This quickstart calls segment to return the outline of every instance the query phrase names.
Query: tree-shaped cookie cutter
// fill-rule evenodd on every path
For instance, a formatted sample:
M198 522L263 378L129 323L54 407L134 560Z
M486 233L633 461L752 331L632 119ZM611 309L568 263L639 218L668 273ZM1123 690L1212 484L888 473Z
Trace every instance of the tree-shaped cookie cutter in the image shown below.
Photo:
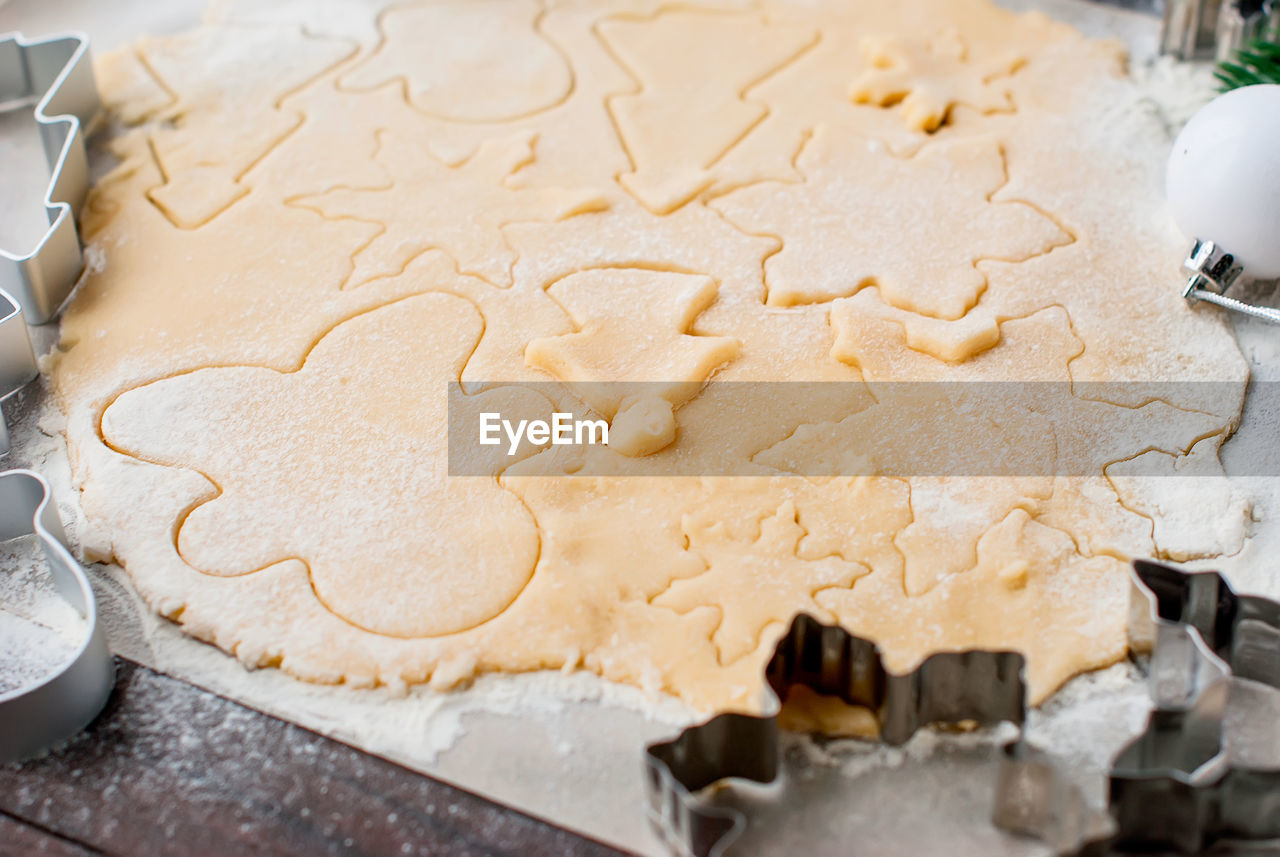
M47 321L54 317L79 277L83 262L74 217L88 190L88 172L82 126L93 118L100 105L89 59L87 38L75 35L28 42L16 34L0 37L0 110L33 108L51 174L44 201L48 216L47 230L33 252L22 256L0 248L0 285L12 289L18 300L0 288L0 401L19 391L40 374L26 323ZM49 485L40 475L27 469L0 472L0 542L31 534L39 539L56 591L84 618L87 630L71 658L42 677L0 695L0 763L24 758L81 730L102 709L114 684L114 664L97 617L96 600L87 574L71 553ZM9 452L8 430L0 414L0 455Z
M1135 649L1152 651L1148 677L1154 705L1144 731L1114 758L1109 774L1110 794L1106 808L1090 806L1064 769L1023 737L1004 746L997 778L993 822L1007 831L1039 837L1058 855L1101 856L1117 849L1196 853L1220 838L1263 839L1280 837L1280 771L1232 764L1223 742L1229 684L1233 675L1280 687L1280 604L1263 598L1236 595L1216 572L1189 573L1156 562L1133 563L1130 635ZM925 724L1023 724L1026 714L1022 656L1012 652L974 651L935 654L904 675L887 670L874 643L801 613L777 645L764 673L769 691L763 714L722 713L646 750L646 780L650 822L672 853L687 857L719 857L745 828L745 817L736 810L708 805L699 792L733 777L768 784L779 775L778 713L789 689L797 685L869 709L879 723L881 740L898 746Z
M30 324L41 324L52 319L73 288L82 269L82 255L74 215L84 203L90 185L84 129L101 108L90 59L88 37L72 34L30 41L15 33L0 37L0 111L33 108L51 178L43 198L49 224L31 252L0 247L0 288L17 298Z

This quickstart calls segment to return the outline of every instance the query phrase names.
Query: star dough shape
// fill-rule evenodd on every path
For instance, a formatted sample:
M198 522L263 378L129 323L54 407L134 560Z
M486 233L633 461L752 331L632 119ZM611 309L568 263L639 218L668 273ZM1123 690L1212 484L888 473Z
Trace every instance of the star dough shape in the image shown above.
M835 556L813 557L803 550L807 530L800 524L794 501L789 500L758 522L758 533L742 541L733 537L724 521L708 516L685 516L684 527L691 551L702 557L708 569L703 574L675 581L669 589L655 597L651 603L683 612L708 604L718 606L723 616L713 636L722 663L729 664L756 649L761 630L771 623L783 623L797 612L806 611L828 619L830 614L814 602L813 595L821 589L852 586L855 580L871 572L867 566Z

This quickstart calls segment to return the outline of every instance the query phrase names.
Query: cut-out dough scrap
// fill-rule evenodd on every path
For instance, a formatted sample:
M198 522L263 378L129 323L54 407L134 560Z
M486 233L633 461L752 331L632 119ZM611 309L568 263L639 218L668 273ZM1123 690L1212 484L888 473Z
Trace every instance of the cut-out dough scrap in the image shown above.
M146 131L142 128L133 128L110 140L107 145L109 151L118 161L115 167L99 179L90 189L78 218L81 238L87 244L95 244L99 233L106 229L111 220L123 208L123 200L131 195L135 184L144 176L146 183L139 192L144 194L146 187L153 187L162 179Z
M932 132L946 122L953 106L963 104L983 112L993 112L1012 108L1006 86L1001 86L1001 80L1016 71L1026 60L1015 53L977 59L970 57L968 48L958 32L952 29L941 32L928 42L868 38L862 47L870 67L852 83L849 96L855 101L887 107L899 104L905 123L914 130Z
M140 54L153 74L177 99L155 118L173 123L154 127L151 132L152 146L164 176L164 183L150 192L151 198L178 227L191 229L201 226L248 192L238 181L248 169L299 125L302 115L280 105L280 101L353 53L355 48L350 41L310 38L294 27L275 28L208 26L186 34L143 41Z
M975 266L982 259L1026 259L1071 241L1054 222L1026 204L987 202L1005 180L1003 157L997 142L984 138L929 144L912 158L895 158L878 142L818 128L796 162L806 179L798 183L767 182L737 190L711 203L735 224L752 233L780 236L784 247L766 261L767 304L778 306L823 302L851 295L874 282L889 305L928 316L956 320L974 306L985 287L985 277Z
M928 138L924 133L911 130L892 112L849 100L850 57L856 56L861 37L852 28L825 27L819 42L750 90L749 101L766 105L767 113L755 127L720 158L710 171L716 180L704 196L713 198L740 187L766 180L795 181L801 178L793 163L814 128L823 125L839 133L851 133L882 142L892 153L905 156L917 150ZM803 25L807 21L802 15L797 22ZM800 10L788 8L794 14Z
M638 82L639 91L611 96L606 103L633 163L633 171L618 177L623 186L654 213L665 214L685 204L714 181L708 169L764 117L768 108L750 100L746 92L811 46L817 39L816 30L794 25L772 24L759 13L728 13L681 9L666 10L649 19L610 19L598 25L600 36Z
M148 460L194 469L208 476L218 491L183 519L176 538L184 559L208 574L240 576L295 556L307 564L318 597L335 613L364 630L401 637L436 636L465 630L493 618L508 606L528 581L538 554L538 532L525 506L490 479L443 479L445 387L457 376L480 334L483 320L471 304L454 296L432 294L403 300L344 322L317 343L301 369L290 374L254 367L210 368L178 376L123 393L103 414L102 435L113 447ZM533 392L509 390L486 393L490 409L507 409ZM369 591L395 593L391 599L369 599Z
M490 122L524 116L556 105L572 91L573 75L565 56L537 30L537 22L543 13L537 0L447 0L425 4L393 7L381 15L380 26L384 40L377 52L341 78L340 85L352 89L372 89L397 79L403 81L407 97L414 106L429 114L456 121Z
M515 255L502 236L502 226L522 220L555 221L608 206L605 198L591 189L513 189L504 181L533 158L533 138L528 133L489 142L461 165L452 168L436 160L422 145L389 131L379 135L378 159L390 177L389 186L368 188L336 188L316 196L301 196L295 204L311 207L330 218L348 218L382 224L385 230L357 254L349 288L400 272L415 256L432 247L442 249L458 261L461 272L479 276L498 286L509 286Z
M338 130L324 138L331 148L318 151L324 162L338 164L336 176L366 164L367 154L341 165L341 155L364 129L400 127L405 113L413 114L412 133L436 158L453 167L466 160L487 140L531 132L539 136L539 159L520 172L519 186L541 187L591 184L619 197L626 195L613 180L629 164L602 101L610 94L624 89L632 82L596 36L593 26L604 10L589 4L552 4L540 15L529 4L474 3L406 4L401 0L287 0L265 4L252 0L230 0L215 10L216 20L239 24L267 25L292 23L313 35L342 35L374 48L383 40L378 28L378 12L388 6L387 21L398 21L392 41L415 35L426 41L445 37L451 49L486 50L482 44L464 48L469 39L453 39L450 27L420 31L425 18L453 10L490 20L509 11L517 19L508 28L517 35L526 31L550 49L572 58L573 81L563 98L528 115L480 121L456 120L421 108L405 91L417 73L455 75L458 68L436 69L433 54L419 44L410 45L399 68L385 53L354 59L342 72L335 86L310 87L290 99L289 106L302 110L316 124L334 123ZM528 85L516 71L482 93L477 91L478 77L453 80L448 93L434 87L421 91L422 98L441 98L463 111L528 94ZM325 110L345 100L361 102L363 111L347 111L350 121L344 126ZM521 62L533 53L508 51L492 61L494 66ZM638 0L633 4L609 5L610 13L633 6L648 11L652 3ZM318 89L329 89L338 99L325 99ZM359 187L365 185L337 180L328 183ZM536 33L526 20L537 14ZM370 74L380 70L388 77L371 79ZM326 187L318 183L311 193ZM492 26L486 33L498 35Z
M794 501L787 501L772 514L758 521L758 534L747 540L738 540L728 533L725 522L706 516L685 516L684 529L692 551L702 557L708 569L704 574L677 581L651 603L684 612L709 603L719 606L723 618L713 637L723 663L730 663L756 648L760 631L771 621L784 622L797 612L808 611L824 616L826 611L817 607L812 598L814 591L830 587L848 587L871 570L838 557L804 558L797 553L807 531L800 525Z
M730 337L695 335L689 332L696 318L716 299L717 285L710 277L635 269L602 269L574 274L548 286L547 292L567 310L577 330L566 335L533 340L526 348L526 361L561 380L579 384L575 389L591 408L611 419L627 399L636 394L635 382L644 382L644 391L678 405L689 399L717 368L737 356L741 343Z

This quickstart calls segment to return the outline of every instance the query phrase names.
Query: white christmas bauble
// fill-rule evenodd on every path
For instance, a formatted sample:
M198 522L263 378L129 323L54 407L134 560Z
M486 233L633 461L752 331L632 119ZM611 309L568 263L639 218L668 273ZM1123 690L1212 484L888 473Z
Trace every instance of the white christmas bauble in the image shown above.
M1280 277L1280 84L1263 84L1234 89L1215 98L1195 114L1176 138L1167 168L1166 191L1175 221L1188 237L1211 241L1234 256L1249 276L1266 279Z

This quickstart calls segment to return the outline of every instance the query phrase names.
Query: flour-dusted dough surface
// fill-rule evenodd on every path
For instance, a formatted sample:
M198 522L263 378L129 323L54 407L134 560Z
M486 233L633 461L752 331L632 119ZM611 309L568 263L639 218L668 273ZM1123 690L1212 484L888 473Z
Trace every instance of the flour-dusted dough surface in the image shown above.
M1159 179L1168 139L1110 44L1093 43L1039 15L1015 16L977 0L656 3L649 0L382 4L352 0L265 4L223 0L197 32L140 43L101 62L104 97L126 129L114 144L122 164L97 185L83 219L96 264L65 316L53 370L97 554L123 564L153 608L254 666L277 666L308 681L448 687L479 672L580 667L709 708L757 704L762 661L791 614L804 609L876 639L901 669L934 650L978 646L1024 650L1036 700L1073 675L1123 656L1128 555L1210 556L1239 549L1247 508L1224 494L1221 518L1188 508L1187 474L1213 473L1244 396L1245 366L1220 317L1187 307L1176 290L1181 241L1163 213ZM1149 390L1130 383L1083 405L1116 454L1079 477L879 476L876 461L910 453L915 433L861 458L851 453L878 405L861 381L1103 382L1215 381ZM624 442L582 454L624 476L548 477L530 448L501 477L447 477L446 385L462 380L468 408L548 413L551 399L501 382L657 382L656 394L632 402L604 387L591 405L615 421ZM754 408L705 381L842 381L821 397L808 385L762 387ZM828 456L849 476L798 476L804 462ZM736 476L654 476L683 461ZM989 422L1016 436L1016 418L995 412ZM1184 479L1151 479L1154 466Z

